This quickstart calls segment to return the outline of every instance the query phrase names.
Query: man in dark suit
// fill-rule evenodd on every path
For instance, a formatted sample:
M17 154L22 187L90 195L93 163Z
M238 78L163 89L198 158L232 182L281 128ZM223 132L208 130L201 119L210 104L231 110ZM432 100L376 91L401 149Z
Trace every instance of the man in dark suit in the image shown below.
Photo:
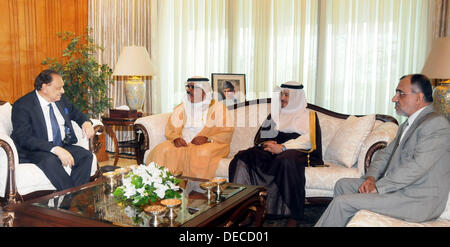
M61 76L57 72L50 70L44 70L36 77L34 85L35 90L18 99L13 105L12 110L12 117L13 131L11 136L18 150L20 163L34 163L41 169L58 191L84 184L89 181L93 157L91 152L81 147L74 145L77 141L72 125L71 120L75 121L82 129L83 133L83 137L92 138L95 133L90 120L70 103L67 100L64 96L64 83ZM69 166L71 170L70 176L65 170L63 166Z
M388 216L414 222L422 222L439 217L445 208L450 188L450 126L448 120L434 111L431 84L426 76L419 74L414 74L402 77L396 89L396 93L392 100L399 115L407 116L408 120L400 126L396 138L384 149L376 155L366 174L360 178L345 178L338 181L334 189L334 198L315 226L345 226L357 211L364 209Z

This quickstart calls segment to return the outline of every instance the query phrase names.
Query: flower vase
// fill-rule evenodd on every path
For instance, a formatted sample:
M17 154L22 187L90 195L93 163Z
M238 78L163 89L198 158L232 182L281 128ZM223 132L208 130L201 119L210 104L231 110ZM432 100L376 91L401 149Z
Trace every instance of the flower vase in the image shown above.
M136 110L142 112L144 102L145 98L145 85L144 81L140 79L141 78L135 76L131 78L131 80L126 81L125 86L125 91L127 103L130 108L130 110Z

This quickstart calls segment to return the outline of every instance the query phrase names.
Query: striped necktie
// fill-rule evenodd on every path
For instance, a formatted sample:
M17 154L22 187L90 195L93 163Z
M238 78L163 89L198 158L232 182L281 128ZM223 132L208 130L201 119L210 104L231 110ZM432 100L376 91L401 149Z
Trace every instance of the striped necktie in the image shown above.
M53 136L53 144L57 145L58 146L62 146L62 141L60 129L55 115L54 112L53 108L51 104L49 104L49 112L51 124Z

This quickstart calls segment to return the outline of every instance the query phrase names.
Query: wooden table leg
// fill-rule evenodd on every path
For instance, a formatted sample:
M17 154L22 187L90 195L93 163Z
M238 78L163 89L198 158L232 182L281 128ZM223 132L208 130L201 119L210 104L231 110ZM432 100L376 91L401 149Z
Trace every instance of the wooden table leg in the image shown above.
M114 164L112 165L116 166L118 162L119 154L119 150L117 137L116 137L115 133L111 127L111 126L104 124L105 129L107 134L113 139L115 149Z
M267 193L265 190L259 192L259 193L245 202L237 209L235 211L224 225L224 227L230 227L235 225L239 226L240 225L246 225L249 217L253 214L255 215L255 227L261 227L265 218L266 214L266 201ZM243 222L240 223L236 221L239 220L243 214L247 214L247 216Z
M14 221L15 217L14 216L14 212L3 212L2 215L3 220L2 221L3 227L13 227L14 225Z
M267 191L261 191L258 196L259 196L259 204L256 211L255 224L256 227L261 227L263 224L266 214L266 205Z

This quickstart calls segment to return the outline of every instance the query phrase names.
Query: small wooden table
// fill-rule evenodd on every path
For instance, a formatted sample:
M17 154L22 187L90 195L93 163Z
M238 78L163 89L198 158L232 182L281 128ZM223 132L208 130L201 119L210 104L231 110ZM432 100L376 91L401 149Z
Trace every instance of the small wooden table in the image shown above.
M112 128L112 126L126 126L133 127L135 121L140 117L126 117L124 118L112 117L108 114L101 116L102 122L103 123L107 134L113 139L114 147L115 147L114 166L116 166L118 161L119 155L119 147L129 147L134 148L136 153L137 153L137 142L136 137L134 140L118 142L116 135ZM149 113L144 113L143 112L142 117L152 115Z

